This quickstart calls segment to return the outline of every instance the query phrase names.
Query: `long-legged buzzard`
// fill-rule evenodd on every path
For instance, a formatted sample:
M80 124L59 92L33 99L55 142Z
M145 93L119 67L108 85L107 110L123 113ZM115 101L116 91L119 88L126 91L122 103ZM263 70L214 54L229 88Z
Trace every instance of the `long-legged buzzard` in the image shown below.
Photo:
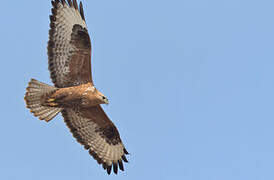
M123 162L128 162L125 155L128 154L120 138L118 130L105 113L99 104L108 104L108 99L94 87L91 74L91 43L85 20L82 3L78 6L77 0L55 0L51 2L53 6L52 11L49 35L48 48L48 61L51 79L55 86L48 85L33 79L29 82L25 96L26 103L31 112L41 120L48 122L56 116L61 111L65 122L78 142L82 144L104 169L110 174L112 167L116 175L119 169L124 171Z

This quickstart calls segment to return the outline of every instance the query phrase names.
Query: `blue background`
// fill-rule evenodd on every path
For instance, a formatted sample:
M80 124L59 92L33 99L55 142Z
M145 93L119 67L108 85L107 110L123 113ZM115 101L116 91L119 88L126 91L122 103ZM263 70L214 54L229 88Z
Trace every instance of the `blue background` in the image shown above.
M124 143L131 154L128 159L130 163L125 165L125 172L109 176L105 172L73 138L60 115L49 123L42 122L33 116L25 106L23 98L27 82L32 78L51 84L47 67L47 47L51 2L47 1L28 0L28 1L2 1L0 15L1 21L0 36L1 82L0 179L37 180L60 179L72 180L77 179L126 179L137 180L144 179L225 180L263 180L274 179L274 147L273 143L274 131L274 94L274 55L273 51L274 45L274 1L266 0L257 1L253 0L195 0L191 1L181 0L140 0L136 1L118 0L83 1L87 23L93 46L92 65L93 76L96 87L110 99L110 105L102 106L118 128Z

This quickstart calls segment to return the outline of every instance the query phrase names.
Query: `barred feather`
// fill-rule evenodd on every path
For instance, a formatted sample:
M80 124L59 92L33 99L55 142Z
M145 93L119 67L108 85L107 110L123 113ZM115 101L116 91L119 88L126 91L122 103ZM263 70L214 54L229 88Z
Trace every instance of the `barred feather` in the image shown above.
M26 90L25 99L27 106L34 115L34 116L39 117L40 120L44 120L47 122L48 122L56 116L62 109L63 108L57 108L53 107L43 106L43 103L44 97L56 91L58 89L54 87L38 81L34 79L31 79Z

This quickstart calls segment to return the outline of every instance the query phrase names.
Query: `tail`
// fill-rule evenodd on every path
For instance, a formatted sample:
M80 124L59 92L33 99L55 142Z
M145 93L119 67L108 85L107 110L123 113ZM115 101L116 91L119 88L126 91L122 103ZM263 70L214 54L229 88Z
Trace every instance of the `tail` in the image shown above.
M43 106L43 103L46 96L51 94L55 92L58 89L54 87L38 81L34 79L31 79L26 90L25 98L24 98L26 102L27 108L29 108L32 113L37 117L38 116L40 120L44 120L48 122L52 119L61 111L62 111L62 108L55 107Z

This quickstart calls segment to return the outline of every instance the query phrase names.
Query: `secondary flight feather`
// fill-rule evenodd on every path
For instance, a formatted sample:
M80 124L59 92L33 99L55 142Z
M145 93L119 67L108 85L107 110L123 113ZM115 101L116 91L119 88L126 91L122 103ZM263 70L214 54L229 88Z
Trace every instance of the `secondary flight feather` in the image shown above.
M65 122L76 139L80 143L88 150L91 156L110 174L112 170L116 175L119 169L123 171L124 167L123 162L128 162L126 156L128 153L121 139L118 131L116 127L101 108L100 104L108 104L108 100L101 92L97 90L92 81L91 68L91 43L85 19L82 2L78 5L77 0L56 0L52 2L52 14L50 17L50 26L48 46L48 59L50 74L54 86L47 85L32 78L26 90L25 99L27 106L34 115L47 122L51 121L61 111Z

